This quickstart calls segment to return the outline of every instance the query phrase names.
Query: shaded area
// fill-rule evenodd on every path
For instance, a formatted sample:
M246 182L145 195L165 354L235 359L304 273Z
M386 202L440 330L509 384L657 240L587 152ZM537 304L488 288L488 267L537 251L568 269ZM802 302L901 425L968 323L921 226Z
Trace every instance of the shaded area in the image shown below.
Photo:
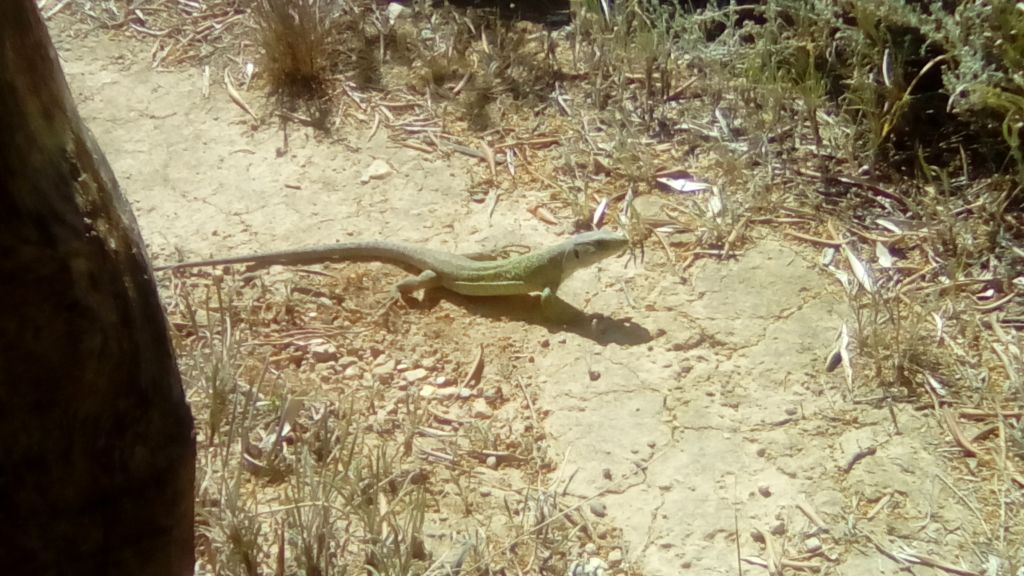
M192 572L194 449L191 418L182 390L163 315L135 221L102 152L78 117L48 34L32 0L19 0L0 4L0 130L8 141L0 155L0 250L0 300L5 308L0 337L0 433L5 439L0 455L0 563L15 573L38 574L104 573L113 574L184 574Z

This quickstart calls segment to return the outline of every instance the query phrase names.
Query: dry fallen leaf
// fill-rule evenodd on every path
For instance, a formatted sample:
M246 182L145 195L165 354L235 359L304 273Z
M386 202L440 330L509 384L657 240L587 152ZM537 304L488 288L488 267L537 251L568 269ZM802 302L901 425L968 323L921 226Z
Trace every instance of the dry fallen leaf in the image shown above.
M846 256L852 271L855 277L861 285L868 293L875 293L875 285L872 277L868 269L859 259L847 245L843 245L843 251Z

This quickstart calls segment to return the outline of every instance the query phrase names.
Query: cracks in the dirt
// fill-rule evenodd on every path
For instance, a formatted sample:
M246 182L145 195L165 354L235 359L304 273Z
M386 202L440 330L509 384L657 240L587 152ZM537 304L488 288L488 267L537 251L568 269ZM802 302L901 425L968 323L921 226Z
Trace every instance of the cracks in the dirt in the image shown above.
M650 514L650 519L645 537L641 546L640 555L642 557L646 555L650 546L652 545L658 523L660 511L665 506L665 491L659 490L658 495L658 504L654 506Z
M239 214L234 212L230 212L210 201L208 198L192 195L189 200L195 202L208 206L214 210L225 220L232 219L236 220L243 231L252 230L254 227L247 222L244 217L244 214Z
M625 369L630 375L634 377L636 382L640 384L645 384L645 380L638 371L634 369L631 363L622 362L615 359L609 359L609 364ZM657 387L640 385L642 386L632 386L630 390L641 390L658 394L664 394L666 390Z

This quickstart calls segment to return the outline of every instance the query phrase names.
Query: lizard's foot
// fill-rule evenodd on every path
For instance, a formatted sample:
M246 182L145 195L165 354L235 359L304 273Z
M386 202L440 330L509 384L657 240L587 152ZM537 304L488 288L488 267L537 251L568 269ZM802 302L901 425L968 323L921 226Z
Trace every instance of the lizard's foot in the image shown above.
M381 318L400 303L404 303L404 296L396 292L391 294L389 298L385 302L369 313L371 319L376 320Z

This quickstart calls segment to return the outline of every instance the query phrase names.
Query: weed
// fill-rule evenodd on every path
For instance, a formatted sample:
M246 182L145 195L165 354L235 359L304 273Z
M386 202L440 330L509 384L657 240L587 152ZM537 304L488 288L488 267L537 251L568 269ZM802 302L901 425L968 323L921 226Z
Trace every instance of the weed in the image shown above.
M264 61L264 68L272 91L290 96L318 96L323 95L330 70L329 59L329 39L331 20L327 5L317 0L257 0L253 3L252 11L257 28Z

